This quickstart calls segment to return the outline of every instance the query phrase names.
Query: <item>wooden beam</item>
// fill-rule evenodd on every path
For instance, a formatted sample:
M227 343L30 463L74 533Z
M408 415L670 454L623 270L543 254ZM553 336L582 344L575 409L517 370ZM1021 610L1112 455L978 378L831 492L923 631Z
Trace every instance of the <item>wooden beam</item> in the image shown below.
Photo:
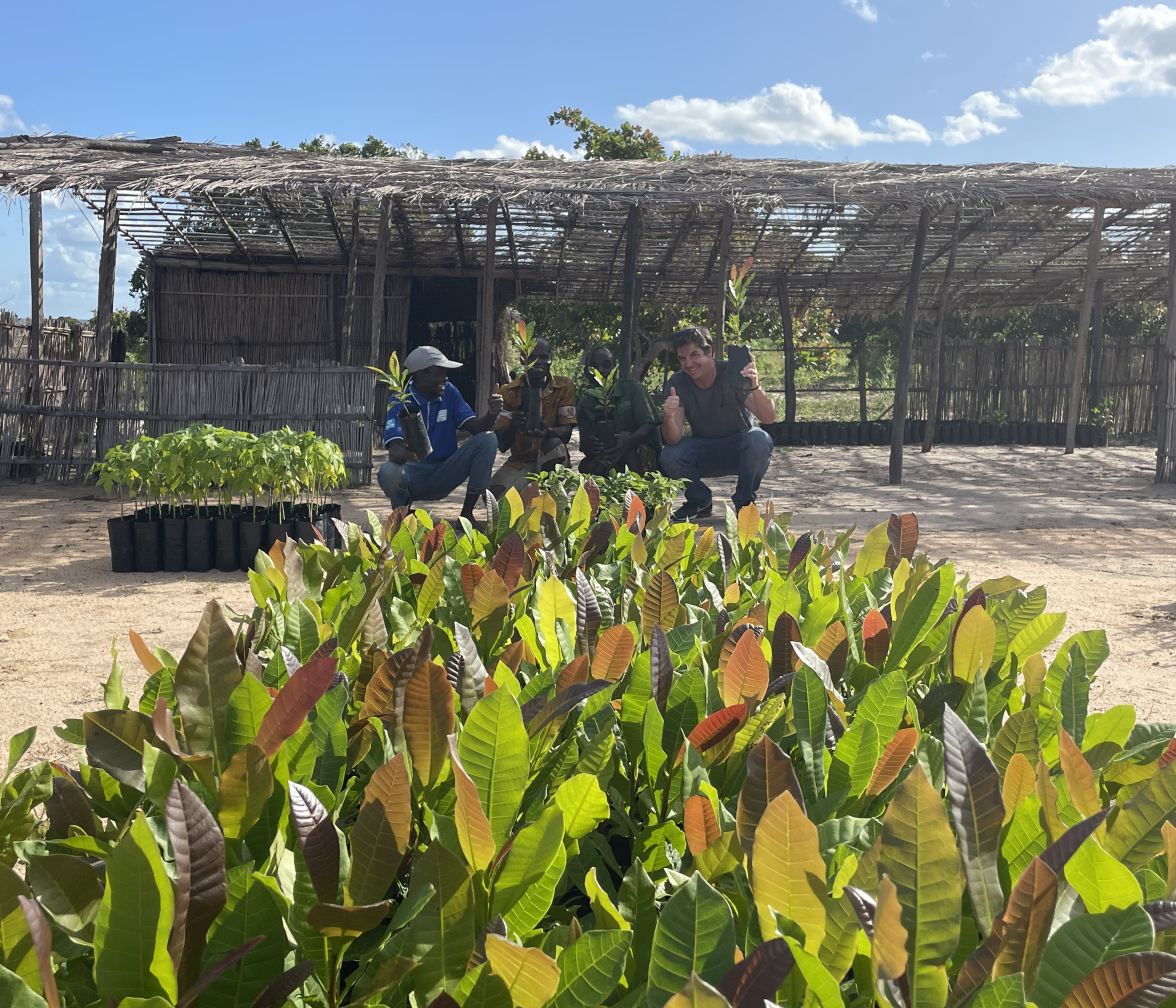
M577 211L573 210L568 212L561 237L555 277L555 289L554 300L558 303L560 299L560 285L562 278L565 252L567 244L579 220L579 215Z
M1176 201L1170 205L1169 224L1168 280L1167 329L1164 350L1164 378L1161 392L1162 396L1158 424L1156 473L1154 483L1176 483Z
M291 237L284 220L283 215L267 190L262 190L262 197L279 228L296 264L301 263L301 256Z
M415 236L402 199L398 195L393 202L393 218L404 249L407 262L411 268L415 263L417 254Z
M344 263L349 260L350 250L343 234L332 199L327 192L320 193L324 202L330 224L341 252Z
M698 218L698 208L692 204L689 208L673 238L656 273L657 277L657 284L651 296L651 300L656 301L669 268L678 249L689 233Z
M483 273L480 284L480 305L478 323L478 335L476 351L476 411L481 415L487 410L491 390L493 349L496 323L494 289L497 220L499 207L499 199L493 198L488 203L484 250Z
M930 210L924 206L920 214L914 245L897 369L893 411L891 452L889 466L889 484L900 485L902 481L903 447L910 385L914 330L917 318L919 290L927 235L930 221Z
M508 204L502 203L503 217L506 229L515 283L515 297L521 296L521 284L518 255L514 237L513 228Z
M199 260L203 260L203 256L198 248L191 240L183 229L178 226L150 194L144 194L152 206L178 237L189 247Z
M927 416L922 447L922 453L930 452L934 441L935 429L939 414L939 405L943 343L949 306L951 282L960 235L961 209L957 204L947 263L941 284L932 348L930 388L928 393Z
M454 226L458 255L459 267L465 269L467 265L466 261L464 239L459 205L455 202L454 207Z
M618 361L620 378L630 378L632 366L634 330L640 305L641 282L638 270L640 248L643 236L643 214L639 206L631 206L628 212L625 231L625 253L623 281L622 314Z
M1087 255L1083 283L1083 293L1080 310L1078 328L1071 369L1071 379L1066 411L1066 433L1065 454L1071 454L1075 451L1076 433L1086 361L1088 339L1098 265L1104 214L1102 204L1096 204L1087 247Z
M720 362L724 357L726 305L728 276L727 271L730 248L730 237L733 224L733 209L729 206L725 206L717 249L718 287L715 305L715 331L713 335L713 357Z
M39 359L44 325L44 278L42 192L38 191L29 194L30 286L31 295L28 357L33 360Z
M385 308L384 294L392 199L390 195L384 195L381 200L374 269L371 308L371 336L369 357L371 366L380 366Z
M247 261L253 262L252 256L244 244L241 238L219 206L218 206L210 193L206 192L203 195L219 220L231 237L235 245Z
M99 281L96 325L97 353L98 359L108 359L112 338L112 322L114 306L117 244L119 225L118 190L107 190L103 210L103 227L99 267Z
M783 334L785 367L785 422L794 422L796 414L796 357L792 316L786 275L782 274L777 277L777 294Z
M340 363L345 366L350 366L350 362L354 328L359 254L361 243L361 234L359 226L359 198L354 198L352 210L351 245L349 257L342 329L340 356Z

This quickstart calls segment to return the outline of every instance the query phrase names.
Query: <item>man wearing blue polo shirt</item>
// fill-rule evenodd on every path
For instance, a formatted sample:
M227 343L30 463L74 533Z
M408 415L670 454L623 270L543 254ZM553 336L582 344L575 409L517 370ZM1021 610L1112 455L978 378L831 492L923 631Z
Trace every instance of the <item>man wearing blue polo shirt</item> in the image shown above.
M405 404L390 401L386 417L384 440L390 459L379 470L377 482L394 507L409 505L415 500L442 500L464 481L469 480L461 515L473 523L475 506L489 485L498 446L496 435L491 431L502 409L502 399L496 390L490 397L488 413L479 418L447 378L447 371L463 365L448 359L434 346L420 346L404 359L404 369L412 375L410 386L412 398L424 418L432 447L432 453L423 460L407 450L399 420ZM460 427L471 435L461 447L457 447L457 432Z

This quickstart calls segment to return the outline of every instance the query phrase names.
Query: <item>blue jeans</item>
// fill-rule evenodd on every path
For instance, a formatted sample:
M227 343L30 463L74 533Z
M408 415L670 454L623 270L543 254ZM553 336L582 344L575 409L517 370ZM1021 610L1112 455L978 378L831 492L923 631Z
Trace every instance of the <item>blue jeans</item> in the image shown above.
M493 432L485 431L473 435L452 455L439 460L411 461L401 464L388 462L380 467L377 478L381 490L388 496L393 507L403 506L417 500L434 501L444 499L464 481L468 479L467 494L480 494L488 488L498 447L497 438Z
M753 501L770 462L773 446L772 437L760 427L752 428L724 438L683 437L677 444L663 446L660 456L661 469L671 478L688 480L684 493L687 505L693 508L708 507L712 502L712 491L702 481L703 477L738 475L738 479L732 502L742 505Z

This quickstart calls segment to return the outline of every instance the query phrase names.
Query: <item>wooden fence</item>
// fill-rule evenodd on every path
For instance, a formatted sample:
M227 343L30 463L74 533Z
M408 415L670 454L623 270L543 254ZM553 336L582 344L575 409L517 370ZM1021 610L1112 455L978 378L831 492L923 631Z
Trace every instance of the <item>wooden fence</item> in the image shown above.
M45 359L56 359L72 361L96 361L98 356L94 332L66 319L46 319L42 329L40 356ZM28 357L29 349L29 320L18 318L13 312L0 312L0 357Z
M941 377L940 419L994 420L1003 412L1005 421L1064 422L1074 344L1072 340L1046 340L1040 343L994 342L944 343ZM1090 408L1111 399L1111 433L1119 435L1155 432L1158 422L1160 385L1164 350L1159 342L1096 343L1088 348L1079 416L1086 423ZM933 347L930 343L916 343L913 349L909 418L927 419ZM828 383L797 387L798 394L858 391L858 386L831 387ZM893 387L867 383L867 392L893 392ZM884 349L867 346L867 361ZM804 350L798 351L799 365L804 365Z
M374 376L364 368L343 368L326 363L316 367L280 367L245 365L165 365L55 361L0 357L0 479L31 477L62 481L81 480L110 447L143 434L157 436L198 421L256 433L287 426L297 430L311 429L337 443L343 452L352 485L369 485L372 473Z

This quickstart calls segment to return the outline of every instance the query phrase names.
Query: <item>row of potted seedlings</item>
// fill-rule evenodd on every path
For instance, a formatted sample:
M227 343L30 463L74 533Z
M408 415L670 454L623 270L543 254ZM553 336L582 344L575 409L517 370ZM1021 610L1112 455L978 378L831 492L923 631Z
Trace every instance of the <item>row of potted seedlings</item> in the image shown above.
M1050 422L1012 422L1001 424L960 419L936 422L935 443L980 445L1009 444L1052 446L1065 444L1066 424ZM778 445L808 446L813 445L890 445L892 436L892 422L885 420L864 422L786 421L765 425ZM1090 424L1078 424L1076 431L1077 447L1105 446L1107 441L1106 429ZM904 442L909 443L922 443L927 420L907 419L904 429Z
M107 521L113 572L195 571L248 569L258 549L268 550L274 542L292 537L337 546L340 508L327 497L346 482L346 468L338 445L311 432L296 432L287 428L258 435L200 424L154 438L144 436L109 450L92 474L108 494L119 493L121 516ZM129 501L143 505L131 510Z

